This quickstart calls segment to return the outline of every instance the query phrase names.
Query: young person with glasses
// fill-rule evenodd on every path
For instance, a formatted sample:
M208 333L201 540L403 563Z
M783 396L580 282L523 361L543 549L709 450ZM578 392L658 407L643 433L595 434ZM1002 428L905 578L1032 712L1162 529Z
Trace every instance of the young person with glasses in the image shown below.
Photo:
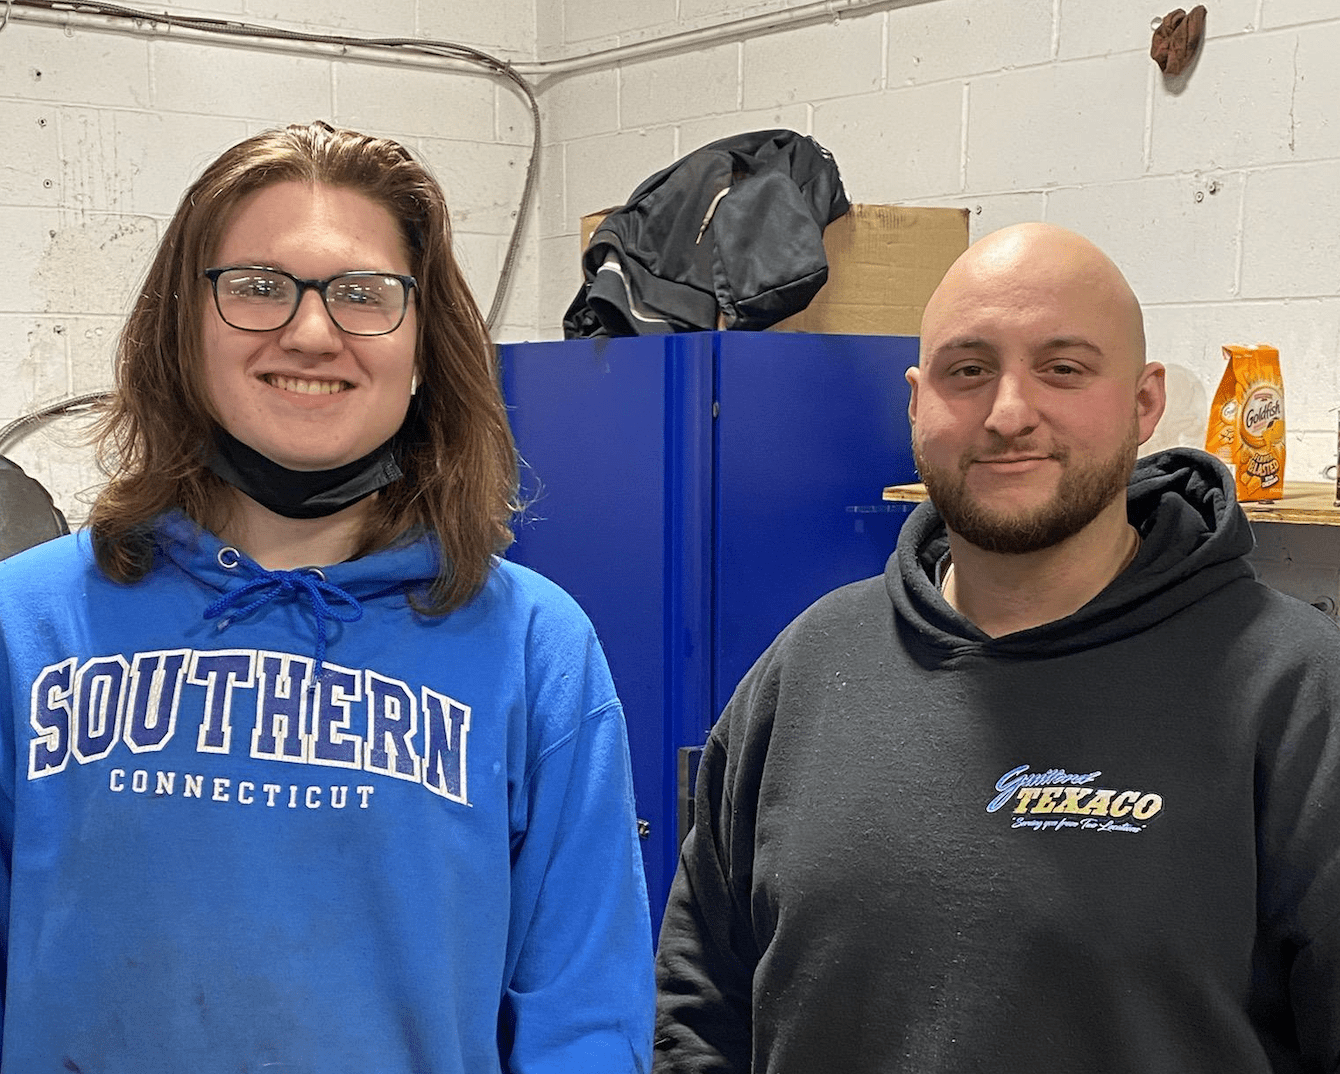
M646 1071L650 1058L651 950L623 718L597 639L573 601L549 582L501 559L516 501L516 460L485 327L453 256L445 198L430 174L397 144L318 123L262 133L228 150L188 189L163 239L119 344L116 392L100 433L110 475L85 530L0 563L0 897L6 965L0 1071L132 1071L153 1074L278 1070L343 1074Z

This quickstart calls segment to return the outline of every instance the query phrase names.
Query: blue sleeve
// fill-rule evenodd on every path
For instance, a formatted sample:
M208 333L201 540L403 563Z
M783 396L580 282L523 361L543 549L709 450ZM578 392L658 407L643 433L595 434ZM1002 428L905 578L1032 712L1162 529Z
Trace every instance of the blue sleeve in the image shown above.
M509 1074L644 1074L649 1071L654 994L649 913L635 818L626 728L619 701L610 698L595 707L533 761L526 778L522 833L512 849L512 898L508 958L509 976L500 1016L500 1048ZM606 683L603 657L597 658Z
M16 771L15 719L17 714L13 711L12 690L8 653L3 632L3 624L0 624L0 1060L3 1060L3 1036L7 995L7 968L9 956L9 929L11 894L13 833L15 816L14 803Z

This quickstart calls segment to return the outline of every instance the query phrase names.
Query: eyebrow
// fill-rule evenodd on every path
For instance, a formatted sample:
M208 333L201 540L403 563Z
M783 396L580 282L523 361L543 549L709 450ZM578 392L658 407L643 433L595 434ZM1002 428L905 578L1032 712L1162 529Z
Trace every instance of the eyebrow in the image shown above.
M997 351L996 346L987 340L975 335L967 335L952 338L933 350L931 357L936 358L950 352L963 351L994 355ZM1037 350L1042 353L1064 350L1081 349L1100 357L1104 354L1099 346L1084 337L1074 336L1057 336L1046 340Z
M937 358L946 353L956 351L963 351L987 353L995 353L996 348L985 340L975 336L961 336L952 338L936 347L930 357Z
M1103 352L1101 348L1089 340L1082 337L1061 336L1052 338L1044 343L1041 350L1046 351L1073 349L1087 350L1097 356L1102 356Z

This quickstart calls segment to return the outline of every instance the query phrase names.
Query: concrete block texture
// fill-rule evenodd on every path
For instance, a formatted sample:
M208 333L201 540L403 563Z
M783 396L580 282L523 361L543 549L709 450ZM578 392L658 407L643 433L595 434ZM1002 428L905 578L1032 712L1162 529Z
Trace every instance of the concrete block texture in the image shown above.
M1207 41L1193 71L1175 93L1155 70L1151 149L1151 166L1157 172L1246 166L1290 159L1297 36L1290 34L1253 34L1240 37Z
M1242 292L1243 298L1333 296L1340 294L1340 259L1337 255L1337 222L1340 218L1340 160L1268 169L1247 176L1243 213L1242 243L1243 247Z
M1298 159L1340 157L1340 61L1340 18L1330 23L1310 28L1298 34L1295 56L1290 145L1291 155Z
M0 205L36 207L54 207L59 205L61 196L61 159L59 139L58 109L49 105L0 98L0 128L7 133L5 154L0 159Z
M491 0L487 3L445 3L433 2L417 4L417 29L414 36L435 40L464 44L501 57L535 57L537 48L537 25L544 10L561 15L561 4L543 4L528 0Z
M759 130L782 129L794 130L802 134L810 134L811 107L803 103L771 108L733 112L687 120L679 125L679 144L683 154L712 142L735 134Z
M688 117L723 113L738 109L740 46L732 43L702 49L694 52L654 59L625 65L620 72L620 121L623 128L657 125Z
M501 261L501 254L498 240L493 236L458 232L453 237L453 251L479 308L486 315L494 297Z
M296 3L291 0L247 0L245 21L249 23L280 26L319 33L326 32L364 36L389 37L411 37L416 35L416 10L420 5L408 3L369 4L364 0L323 0L319 3L304 2Z
M70 393L77 394L110 389L114 383L115 354L124 321L118 317L96 317L83 316L63 319L69 355Z
M1142 302L1223 301L1235 297L1239 251L1238 221L1244 180L1239 172L1212 177L1160 177L1120 183L1094 183L1047 192L1047 221L1084 233L1119 265Z
M1046 216L1046 196L1039 191L1019 194L937 197L905 201L900 204L950 207L967 209L969 214L969 243L975 242L1002 228L1019 223L1044 220Z
M1268 28L1328 21L1340 18L1340 11L1332 0L1262 0L1262 26Z
M1143 174L1144 116L1148 79L1147 56L1124 54L1005 73L971 81L968 107L966 173L968 190L986 193L1070 184L1100 183Z
M40 406L54 402L71 393L68 363L68 341L70 322L67 318L0 313L0 382L6 387L0 394L0 426Z
M694 20L709 18L720 19L729 15L741 6L737 0L679 0L679 11L681 19Z
M567 146L559 145L542 152L540 158L534 209L539 227L540 240L555 236L576 234L578 229L578 212L568 212L564 179Z
M140 108L151 107L149 54L150 44L147 40L81 30L67 34L57 27L26 24L11 20L0 39L0 98L9 97L25 100Z
M618 72L614 69L603 69L584 74L554 77L539 84L538 92L543 128L543 141L546 146L560 145L573 139L614 132L619 126Z
M576 232L580 217L589 213L624 204L630 194L647 177L677 160L674 131L669 127L648 130L632 130L575 141L567 146L565 162L565 199L568 213L573 215L572 230Z
M627 34L663 27L673 29L677 14L677 0L635 0L635 2L611 3L607 0L563 0L563 40L565 44L590 41L604 38L612 34Z
M1133 51L1148 56L1153 31L1163 15L1178 5L1152 6L1143 0L1060 0L1057 33L1057 55L1060 60ZM1215 0L1207 7L1206 40L1255 30L1259 0ZM1195 4L1183 3L1182 7L1187 10Z
M156 108L177 113L270 120L277 116L292 117L290 121L328 119L333 110L332 61L251 50L243 47L224 47L169 40L153 43L153 99Z
M497 140L506 144L530 146L535 138L534 114L529 100L519 86L508 78L495 76L493 80L496 119L495 126ZM541 116L541 137L543 137L543 117Z
M960 143L963 91L958 83L941 83L933 85L901 88L819 105L814 108L813 136L835 155L848 194L853 202L887 203L960 193Z
M523 228L521 245L513 269L511 280L503 297L493 332L493 339L500 340L503 329L513 333L522 333L522 338L535 338L539 316L540 262L538 227L533 219ZM500 277L506 242L501 238L496 240L498 270ZM488 314L488 305L481 301L484 312ZM491 290L488 299L492 300L493 294Z
M334 69L334 95L335 123L362 131L383 133L400 132L400 138L410 134L444 138L494 141L496 133L494 77L485 72L397 68L365 63L343 63Z
M743 45L742 107L750 110L808 102L817 102L872 92L882 88L884 15L876 14L821 23L792 31L771 33L746 40Z
M66 208L92 212L128 212L166 217L172 214L187 187L219 153L253 133L244 120L155 112L63 109L60 116L61 157L61 205Z
M70 213L47 210L0 208L0 234L8 237L7 252L12 272L11 285L0 294L0 312L73 314L78 313L125 314L136 285L147 268L157 237L156 223L149 218L123 215Z
M1053 0L1012 0L1008 3L982 3L978 0L939 0L935 2L894 9L888 13L888 84L892 86L958 78L1045 63L1052 58L1053 22Z
M559 3L537 3L533 5L537 56L552 56L563 53L563 24L564 18L563 5Z
M562 339L562 317L574 298L582 282L580 238L574 234L540 239L539 243L536 334L526 338L545 339Z
M515 220L524 183L528 154L527 150L516 146L430 138L422 138L416 147L419 157L431 170L443 188L455 232L504 234L510 230ZM480 182L483 176L489 176L489 182Z

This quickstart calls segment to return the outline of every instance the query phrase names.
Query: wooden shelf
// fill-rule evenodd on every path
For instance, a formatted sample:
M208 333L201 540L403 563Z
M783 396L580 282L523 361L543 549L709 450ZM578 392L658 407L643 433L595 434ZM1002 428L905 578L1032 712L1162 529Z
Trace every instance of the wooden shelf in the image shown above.
M888 486L884 488L882 497L883 501L904 502L920 502L927 498L924 484L917 483Z
M1245 503L1241 506L1251 522L1300 523L1318 525L1340 526L1340 508L1335 506L1336 488L1332 483L1286 482L1283 496L1279 500Z
M1277 500L1242 504L1249 521L1340 526L1340 507L1335 506L1336 487L1329 483L1292 482L1286 484L1283 497ZM883 500L897 502L919 502L926 498L925 486L919 483L888 486L883 491Z

